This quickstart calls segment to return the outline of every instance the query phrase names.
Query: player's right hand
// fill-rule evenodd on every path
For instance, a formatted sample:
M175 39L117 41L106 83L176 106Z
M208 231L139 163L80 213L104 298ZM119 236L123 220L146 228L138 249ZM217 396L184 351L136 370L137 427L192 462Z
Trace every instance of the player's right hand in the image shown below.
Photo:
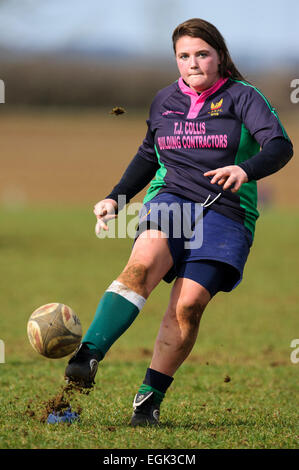
M97 221L95 229L96 235L99 235L102 229L106 231L110 229L108 228L107 223L110 219L118 218L116 213L118 205L116 201L112 199L105 199L98 202L94 207L94 211L93 211L97 218Z

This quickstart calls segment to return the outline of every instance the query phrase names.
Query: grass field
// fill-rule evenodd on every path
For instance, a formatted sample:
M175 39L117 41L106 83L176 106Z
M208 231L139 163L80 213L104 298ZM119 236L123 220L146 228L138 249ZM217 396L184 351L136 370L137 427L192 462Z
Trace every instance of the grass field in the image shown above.
M198 340L190 356L177 373L161 409L161 426L157 429L132 429L128 426L132 410L132 400L148 366L159 324L167 304L171 286L161 283L153 293L133 325L109 351L98 372L95 389L87 396L78 395L73 402L82 408L81 421L71 426L43 424L40 420L44 402L56 394L64 384L63 377L66 359L48 360L35 353L27 340L26 325L31 312L39 306L49 302L63 302L71 306L79 315L85 333L102 293L122 269L128 257L132 243L130 239L97 239L94 234L93 204L108 193L119 177L142 140L145 130L144 116L129 114L116 118L104 113L13 113L4 111L0 116L1 158L0 187L0 216L1 296L0 339L5 342L5 364L0 363L0 448L147 448L193 449L212 448L298 448L298 380L299 364L291 364L291 340L299 337L298 314L298 264L299 196L297 191L298 165L296 158L281 172L267 179L265 187L274 203L263 210L257 227L255 243L247 264L243 283L231 294L219 293L207 308L202 321ZM282 119L295 145L297 141L297 120L287 116Z
M154 340L168 298L170 287L164 283L155 290L136 321L108 353L99 370L94 391L87 396L78 396L74 401L83 408L81 422L71 425L47 425L39 421L44 401L55 395L63 384L63 375L66 359L48 360L34 352L26 338L26 323L31 312L44 303L58 301L71 305L79 315L85 332L92 317L101 294L122 268L130 250L131 240L98 240L93 233L94 216L84 208L1 209L1 229L0 242L2 271L0 337L5 341L6 363L0 365L1 383L0 448L178 448L182 449L221 448L296 448L298 444L298 366L290 361L290 341L298 336L298 254L297 234L299 226L299 216L290 211L269 210L264 213L258 225L254 250L249 259L243 283L233 294L218 294L207 308L202 322L198 341L191 355L178 372L162 407L160 429L131 429L128 425L132 409L132 400L149 363ZM232 379L228 383L224 380L227 375Z

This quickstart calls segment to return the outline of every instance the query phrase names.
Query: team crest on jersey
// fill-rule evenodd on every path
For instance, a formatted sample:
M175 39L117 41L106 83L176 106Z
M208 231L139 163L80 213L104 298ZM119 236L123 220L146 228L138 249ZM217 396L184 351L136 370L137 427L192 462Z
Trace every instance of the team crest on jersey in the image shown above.
M223 98L218 102L214 103L213 101L211 104L211 111L208 113L212 116L218 116L222 111Z

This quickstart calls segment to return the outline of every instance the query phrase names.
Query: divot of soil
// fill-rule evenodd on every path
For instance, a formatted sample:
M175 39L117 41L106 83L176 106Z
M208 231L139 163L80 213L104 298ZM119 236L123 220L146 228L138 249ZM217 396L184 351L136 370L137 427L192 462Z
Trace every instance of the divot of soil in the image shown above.
M83 409L80 405L77 405L75 410L71 405L71 400L74 396L74 394L81 394L88 395L92 389L87 389L77 384L71 382L71 383L61 387L60 391L53 397L42 403L42 410L39 419L39 421L43 423L47 422L47 418L51 413L61 415L68 409L72 408L71 409L79 415L81 414ZM32 417L36 415L30 408L32 400L28 402L26 413L27 414Z

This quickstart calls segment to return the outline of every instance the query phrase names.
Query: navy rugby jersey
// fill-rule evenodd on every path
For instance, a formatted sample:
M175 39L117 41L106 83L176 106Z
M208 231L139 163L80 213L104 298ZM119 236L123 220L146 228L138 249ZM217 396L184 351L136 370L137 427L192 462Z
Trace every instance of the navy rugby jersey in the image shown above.
M243 184L237 193L232 193L230 189L224 191L218 184L211 184L210 179L202 175L207 171L228 165L241 164L258 153L260 149L272 139L279 138L289 139L274 109L258 89L246 82L221 78L209 89L199 94L194 91L181 79L159 91L151 106L147 134L137 153L143 159L158 164L158 168L145 197L144 202L148 202L159 193L170 192L202 204L210 194L210 201L222 193L212 205L212 209L243 224L253 233L258 216L257 205L257 187L255 179Z

